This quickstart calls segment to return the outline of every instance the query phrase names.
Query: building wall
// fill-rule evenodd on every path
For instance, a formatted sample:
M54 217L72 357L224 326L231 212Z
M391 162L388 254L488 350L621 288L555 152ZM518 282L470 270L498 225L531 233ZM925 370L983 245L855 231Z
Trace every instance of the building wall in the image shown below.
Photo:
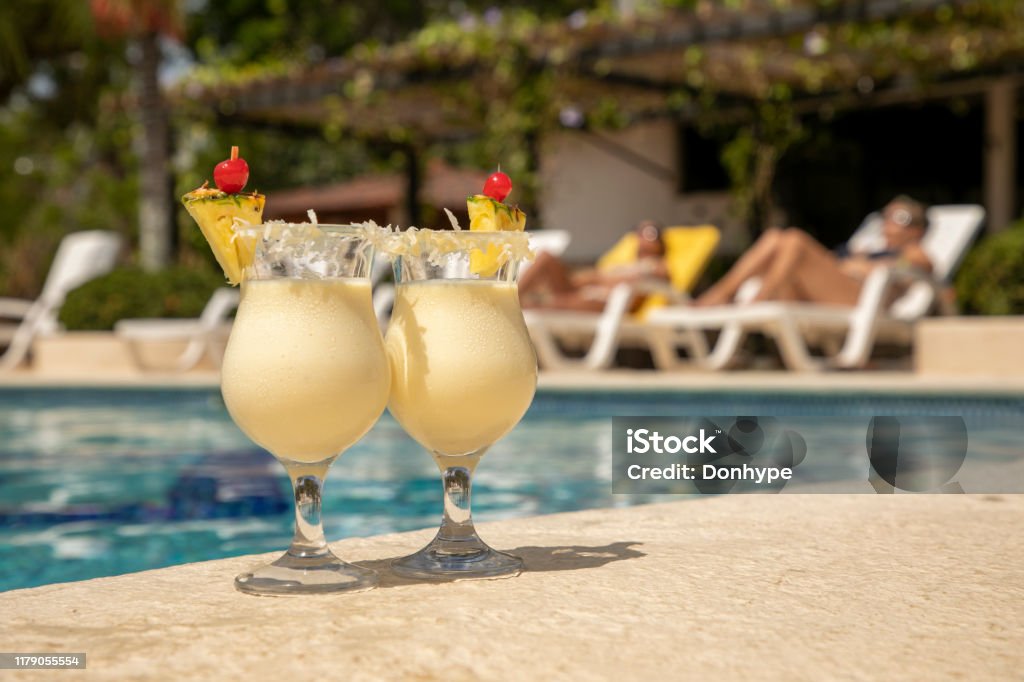
M642 219L654 219L666 225L716 224L724 231L722 251L737 251L746 242L745 231L740 223L732 217L732 202L728 192L678 194L676 181L645 170L602 145L591 136L599 135L664 169L678 173L676 127L669 119L637 124L621 131L602 131L595 133L568 130L546 136L542 150L539 226L548 228L569 230L573 238L565 258L578 262L592 261L611 246L625 232Z

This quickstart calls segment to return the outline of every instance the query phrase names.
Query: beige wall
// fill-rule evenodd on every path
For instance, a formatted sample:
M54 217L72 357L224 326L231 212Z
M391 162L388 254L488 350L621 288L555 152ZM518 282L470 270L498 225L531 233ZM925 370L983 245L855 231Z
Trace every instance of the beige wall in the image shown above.
M732 203L728 192L679 195L674 180L656 177L588 139L589 135L600 135L666 169L676 172L675 124L666 120L639 124L621 131L603 131L596 133L566 131L547 135L542 152L541 173L541 213L539 223L542 227L568 230L574 236L566 258L576 261L591 261L609 247L626 231L642 219L653 219L668 225L713 223L724 230L723 248L734 250L740 247L745 239L743 228L732 216Z

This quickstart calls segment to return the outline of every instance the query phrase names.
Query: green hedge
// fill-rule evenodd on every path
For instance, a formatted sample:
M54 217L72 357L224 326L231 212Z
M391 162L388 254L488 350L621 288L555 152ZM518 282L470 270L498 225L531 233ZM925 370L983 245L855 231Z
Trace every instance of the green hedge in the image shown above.
M148 273L136 268L122 268L89 282L69 293L60 313L60 320L68 330L111 330L119 319L152 317L185 318L198 316L215 289L226 284L221 274L203 270L177 267L154 273Z
M1024 220L1005 230L984 237L967 256L956 279L956 288L960 302L965 312L977 314L998 315L1024 315Z

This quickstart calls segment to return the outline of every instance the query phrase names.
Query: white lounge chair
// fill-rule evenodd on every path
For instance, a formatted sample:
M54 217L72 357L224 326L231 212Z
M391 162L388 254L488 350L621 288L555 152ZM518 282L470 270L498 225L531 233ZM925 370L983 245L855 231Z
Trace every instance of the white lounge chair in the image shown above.
M115 333L127 343L138 366L144 369L158 369L178 371L185 371L194 367L206 355L217 368L222 360L220 345L226 338L230 329L229 315L239 305L239 290L234 288L222 287L214 292L198 318L180 319L155 318L149 319L124 319L115 324ZM147 361L141 346L147 343L174 342L188 342L181 354L166 366L157 366Z
M107 231L82 231L66 235L59 245L40 296L34 301L0 297L0 317L10 320L0 326L0 343L8 346L0 359L0 370L9 370L20 364L27 356L35 337L42 334L51 334L59 330L58 313L68 292L90 280L109 272L115 265L122 243L119 234Z
M718 329L720 333L713 351L705 358L698 357L695 364L710 369L722 369L734 361L747 333L757 331L774 337L786 367L810 372L829 368L859 368L867 364L876 340L906 343L911 342L914 322L937 308L944 313L954 312L941 295L980 228L985 216L984 208L976 205L932 206L928 211L929 228L921 243L933 266L931 274L900 267L877 267L866 278L857 305L849 306L780 302L747 303L756 293L760 283L754 279L743 284L734 304L709 308L678 306L652 311L648 323L670 331ZM872 214L850 240L854 246L877 246L881 235L880 217ZM671 368L680 365L679 357L666 341L655 355L659 368ZM889 306L885 306L893 285L908 285L905 293ZM824 359L812 356L807 344L822 341L828 355Z
M663 230L671 284L661 280L639 281L619 284L611 290L600 313L565 310L530 309L523 312L536 350L540 366L547 369L568 370L600 370L611 366L620 347L630 345L650 348L657 364L677 362L676 348L686 346L694 357L705 357L708 351L704 335L698 330L683 329L679 330L648 325L645 317L660 306L687 301L687 293L694 285L706 267L719 241L719 230L712 226L670 227ZM608 258L615 265L621 264L623 258L635 258L635 235L628 234L598 261L599 265ZM630 314L630 305L636 294L645 294L649 297L637 314ZM562 351L562 345L583 347L587 349L581 357L571 357ZM659 358L662 353L669 353L671 357Z

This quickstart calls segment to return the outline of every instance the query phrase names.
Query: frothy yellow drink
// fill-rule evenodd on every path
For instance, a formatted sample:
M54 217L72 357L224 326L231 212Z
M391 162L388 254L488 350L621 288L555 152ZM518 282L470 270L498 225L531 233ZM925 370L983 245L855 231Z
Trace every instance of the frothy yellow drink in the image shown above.
M514 283L468 280L433 280L399 284L386 342L392 373L389 409L411 436L430 451L451 455L469 454L490 445L510 431L524 414L532 400L536 388L537 363L522 316Z
M222 392L231 417L251 439L280 458L301 462L318 462L342 452L364 435L379 417L387 401L390 380L388 362L372 307L370 283L363 280L322 280L278 279L246 281L242 286L242 298L222 366Z

